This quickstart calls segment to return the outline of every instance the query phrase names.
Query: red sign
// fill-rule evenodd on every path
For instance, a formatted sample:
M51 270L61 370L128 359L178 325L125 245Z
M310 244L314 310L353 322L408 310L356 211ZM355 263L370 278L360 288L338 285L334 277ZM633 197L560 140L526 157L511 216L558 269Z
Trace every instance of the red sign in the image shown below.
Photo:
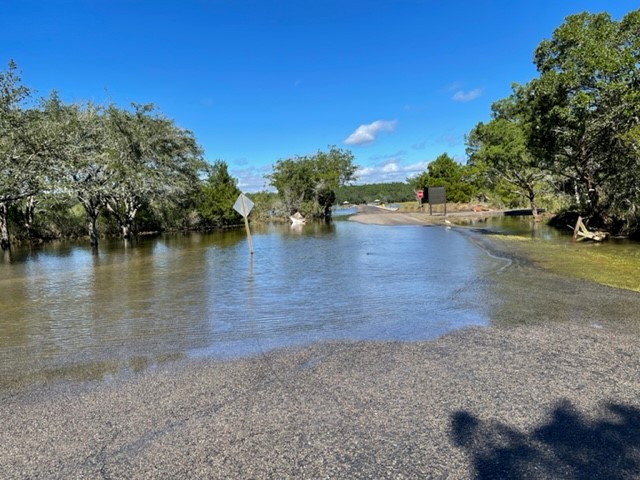
M423 190L418 190L417 193L417 198L423 198Z

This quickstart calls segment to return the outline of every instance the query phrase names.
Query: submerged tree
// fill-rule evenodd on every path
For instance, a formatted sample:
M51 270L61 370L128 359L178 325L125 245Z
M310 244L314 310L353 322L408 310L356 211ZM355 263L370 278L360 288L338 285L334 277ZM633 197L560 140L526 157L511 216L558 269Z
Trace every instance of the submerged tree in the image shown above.
M26 104L30 97L30 90L22 85L14 62L9 62L8 71L0 74L0 249L7 250L10 245L7 214L10 206L18 206L21 202L25 207L26 226L30 230L37 196L48 187L52 189L51 184L56 157L60 150L60 138L57 131L57 124L51 115L49 106L58 98L54 93L50 99L42 101L40 106L30 106Z
M104 195L104 204L118 224L122 237L126 239L130 237L133 223L139 210L144 204L161 197L173 197L189 192L195 192L199 182L199 174L204 168L200 150L191 132L179 128L170 120L156 113L152 104L143 105L133 104L133 111L122 110L112 105L106 109L104 121L110 177L109 186Z
M61 105L59 117L64 126L63 133L65 137L65 147L61 164L61 189L68 194L73 195L85 209L87 229L91 246L96 248L98 244L97 220L106 203L106 199L113 184L114 174L106 146L107 138L101 108L91 103L83 104Z
M207 223L218 227L232 225L238 225L241 221L241 216L234 210L233 206L240 193L241 193L237 186L237 180L229 174L227 163L221 160L216 160L210 168L208 177L201 187L201 198L199 208L200 214Z
M328 152L320 151L314 155L306 156L299 156L278 161L273 167L272 173L266 176L272 186L276 188L289 215L297 210L304 214L328 219L331 215L331 208L335 202L337 188L356 179L355 174L357 167L353 162L353 153L332 146Z
M28 235L38 235L34 226L34 216L38 205L64 205L71 209L77 201L85 210L88 235L93 248L98 244L97 220L107 210L125 239L130 236L136 216L142 207L152 217L152 210L159 205L192 206L200 187L202 173L206 171L206 163L192 133L176 126L173 121L158 114L152 105L133 105L133 110L123 110L112 105L106 109L92 103L64 104L55 92L37 103L31 101L30 89L22 85L14 63L10 61L8 70L0 73L0 248L9 249L9 212L13 226L21 224Z

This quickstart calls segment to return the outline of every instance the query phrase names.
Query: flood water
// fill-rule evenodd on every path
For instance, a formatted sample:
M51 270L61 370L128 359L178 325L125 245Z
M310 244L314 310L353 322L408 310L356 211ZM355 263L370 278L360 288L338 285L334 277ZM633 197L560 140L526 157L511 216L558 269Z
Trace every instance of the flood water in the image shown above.
M508 294L513 299L520 291L514 285L523 278L510 260L489 252L457 229L418 226L390 227L365 225L341 220L331 224L273 225L253 229L254 256L250 255L244 229L206 234L170 235L142 239L126 249L121 242L103 243L97 255L87 246L75 244L46 245L36 250L13 250L11 259L0 260L0 387L63 380L105 380L124 373L143 371L166 362L189 357L232 358L258 354L277 348L302 346L321 340L427 340L467 325L484 325L510 318L504 313L521 307L500 298L509 288L516 289ZM537 304L530 291L528 306L534 310L550 302L541 294ZM540 278L538 294L550 285ZM521 276L516 280L505 273L506 268ZM551 304L549 312L557 312L560 306Z
M302 345L319 340L340 339L384 339L399 340L428 339L464 325L487 323L487 315L482 306L482 280L502 266L504 261L491 257L456 232L438 228L369 226L340 220L330 225L315 224L298 227L271 225L252 232L254 255L249 254L244 229L206 234L171 235L144 239L126 249L121 242L103 243L97 256L86 245L47 245L35 251L13 251L11 261L0 263L0 375L4 384L29 377L36 379L75 377L88 378L114 375L124 369L142 369L166 360L188 356L232 357L255 354L275 348Z

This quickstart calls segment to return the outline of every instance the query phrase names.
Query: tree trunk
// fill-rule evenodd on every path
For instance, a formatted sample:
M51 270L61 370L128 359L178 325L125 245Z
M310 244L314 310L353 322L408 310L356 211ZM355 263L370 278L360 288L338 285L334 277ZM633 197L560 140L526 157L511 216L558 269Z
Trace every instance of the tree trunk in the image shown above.
M116 202L112 201L107 202L106 207L113 215L119 227L123 240L130 240L132 233L132 228L138 208L138 204L132 200L130 201L124 201L124 213L121 213Z
M24 211L24 223L30 239L33 239L34 234L34 230L33 226L34 222L34 216L36 205L36 201L34 196L29 196L26 200Z
M600 195L596 183L593 179L593 176L584 176L584 185L587 191L586 194L588 203L586 212L585 213L588 219L589 226L600 227L605 224L603 209L600 200Z
M529 200L532 213L533 217L536 218L538 217L538 211L535 198L535 194L533 190L534 189L529 188L527 192L528 200Z
M104 205L100 199L96 197L89 197L87 198L79 197L79 199L85 209L87 222L88 234L90 240L90 244L94 250L97 250L98 245L97 220L102 206Z
M600 208L599 199L599 192L593 187L589 186L588 191L588 196L592 218L596 224L602 224L602 213Z
M100 210L100 206L98 202L93 199L87 200L81 200L85 209L87 217L87 223L89 239L90 239L90 244L95 251L98 246L98 236L97 229L96 225Z
M10 247L10 242L7 224L7 215L8 213L7 204L3 202L0 202L0 249L4 251L8 250Z
M324 217L327 219L331 219L332 215L332 205L325 205L324 208Z
M95 250L98 246L98 238L96 225L98 213L94 210L90 210L92 211L87 210L87 219L88 233L90 241L90 244Z
M132 201L125 203L126 210L121 227L122 231L123 238L130 241L133 228L133 222L134 222L138 207L136 206L137 204Z

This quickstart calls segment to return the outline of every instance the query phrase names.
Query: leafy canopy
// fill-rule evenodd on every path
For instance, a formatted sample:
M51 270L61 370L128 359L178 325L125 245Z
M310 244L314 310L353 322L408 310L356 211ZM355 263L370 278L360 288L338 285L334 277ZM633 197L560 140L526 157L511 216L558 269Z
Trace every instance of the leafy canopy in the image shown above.
M468 174L469 168L457 162L447 154L443 153L427 165L427 170L418 176L409 179L409 181L416 190L426 190L430 187L445 187L447 200L451 202L469 202L472 198L476 190L475 186L471 181Z
M315 155L295 157L277 161L273 168L272 173L266 176L272 186L276 188L282 201L287 215L299 210L302 214L320 217L331 217L331 206L335 204L337 188L356 179L355 174L357 167L353 162L353 154L349 151L334 147L330 147L328 152L318 151Z
M236 200L241 193L237 186L237 181L229 174L227 163L221 160L217 160L210 166L208 178L201 187L201 199L199 209L200 213L208 224L219 227L221 226L236 225L242 222L242 217L234 210L233 206Z
M595 14L583 13L571 16L554 32L552 38L541 42L535 52L535 64L540 75L523 88L521 99L529 108L531 125L529 143L541 166L552 173L563 176L575 184L582 213L589 216L594 223L606 224L615 229L623 228L623 224L638 218L640 165L637 130L640 123L640 9L629 13L620 21L615 21L606 13Z
M527 199L534 215L537 215L536 199L548 181L549 175L540 166L528 147L528 125L526 115L519 111L517 96L513 95L507 99L495 103L492 107L492 120L485 124L481 122L477 124L467 137L467 148L468 162L475 172L492 191L501 190L500 194L504 197L518 196Z

